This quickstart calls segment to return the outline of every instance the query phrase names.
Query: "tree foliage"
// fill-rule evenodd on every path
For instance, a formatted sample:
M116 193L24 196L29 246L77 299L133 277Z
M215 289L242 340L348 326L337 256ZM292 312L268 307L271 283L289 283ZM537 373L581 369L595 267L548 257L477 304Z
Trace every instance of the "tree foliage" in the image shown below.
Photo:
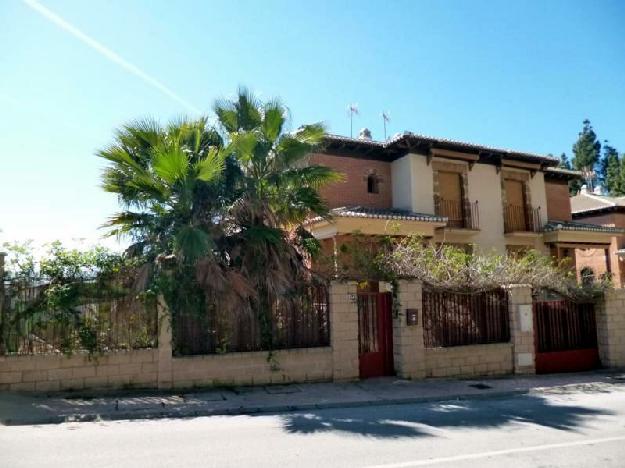
M305 125L292 132L287 132L288 110L279 100L260 101L246 89L240 89L236 98L216 101L214 108L218 123L216 128L209 127L206 119L178 122L163 128L150 120L125 126L116 134L114 144L97 154L109 162L103 177L104 189L116 194L125 210L110 220L111 234L131 237L133 241L130 252L170 267L171 272L160 280L160 287L169 292L169 302L184 303L189 297L204 296L207 304L218 304L221 311L254 310L265 316L271 304L279 297L285 297L300 283L312 279L305 257L319 247L301 223L311 215L326 216L329 211L317 191L322 185L338 179L338 174L326 167L309 164L307 157L324 137L325 129L322 124ZM187 283L188 288L180 288L180 281Z

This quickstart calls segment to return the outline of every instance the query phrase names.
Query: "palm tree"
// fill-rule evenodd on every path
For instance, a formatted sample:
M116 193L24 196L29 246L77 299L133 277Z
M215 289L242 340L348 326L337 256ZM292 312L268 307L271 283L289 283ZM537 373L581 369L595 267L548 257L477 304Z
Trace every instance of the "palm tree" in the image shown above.
M110 163L103 173L103 189L118 195L119 201L125 210L113 216L106 225L111 228L110 235L128 236L134 241L130 249L153 258L160 254L175 254L181 259L192 261L209 254L215 235L212 231L219 228L213 215L219 209L220 197L213 196L219 191L225 165L224 154L221 150L222 140L218 133L207 126L207 119L203 118L196 120L184 120L172 123L163 128L153 120L146 120L127 125L117 132L114 144L96 154Z
M307 164L307 157L323 139L325 132L323 124L304 125L292 133L284 132L288 114L286 107L276 100L262 103L245 89L240 89L236 99L218 101L214 108L226 142L224 152L237 161L240 172L237 195L228 213L229 220L235 227L227 240L230 266L239 271L255 294L251 304L263 320L268 320L271 307L279 299L284 301L303 283L310 282L310 273L306 266L303 248L310 243L310 236L302 227L302 222L311 215L327 216L328 210L318 192L319 187L340 177L337 173L326 167Z

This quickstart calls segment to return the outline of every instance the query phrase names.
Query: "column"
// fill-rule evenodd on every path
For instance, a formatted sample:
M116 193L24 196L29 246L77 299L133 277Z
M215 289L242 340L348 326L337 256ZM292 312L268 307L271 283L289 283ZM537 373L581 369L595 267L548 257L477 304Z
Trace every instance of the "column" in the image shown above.
M332 281L330 288L330 333L333 359L333 380L338 381L356 380L359 376L358 324L357 293L357 283L353 281L344 282Z
M532 290L530 285L512 285L506 288L509 295L510 330L513 347L513 368L515 374L535 374L534 326L533 319L533 309Z
M410 379L425 378L425 352L423 334L422 295L422 286L420 282L412 280L400 280L398 283L397 302L394 306L395 314L393 320L393 349L395 370L398 377ZM416 313L416 321L412 319Z

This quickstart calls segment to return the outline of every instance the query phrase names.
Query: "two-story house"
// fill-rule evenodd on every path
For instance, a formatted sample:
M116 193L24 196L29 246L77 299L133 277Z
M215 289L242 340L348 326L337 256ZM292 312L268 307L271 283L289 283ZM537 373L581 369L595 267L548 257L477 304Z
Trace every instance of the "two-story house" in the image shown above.
M355 232L368 235L395 235L418 234L432 242L465 246L467 250L512 253L532 248L559 258L568 257L574 262L576 249L603 248L609 246L615 228L573 222L568 190L568 181L579 176L577 172L557 169L558 160L551 157L408 133L403 133L383 142L370 139L367 132L362 132L359 139L331 135L327 137L322 149L311 156L311 163L332 167L345 175L343 180L322 189L322 195L332 209L332 219L317 219L309 225L310 231L330 249L334 248Z
M625 197L613 197L589 192L584 186L580 193L571 198L572 214L574 219L581 222L598 224L602 226L625 229ZM586 276L597 277L607 272L612 274L616 287L625 287L625 233L621 232L612 236L610 245L606 248L600 248L577 251L577 266L580 277Z

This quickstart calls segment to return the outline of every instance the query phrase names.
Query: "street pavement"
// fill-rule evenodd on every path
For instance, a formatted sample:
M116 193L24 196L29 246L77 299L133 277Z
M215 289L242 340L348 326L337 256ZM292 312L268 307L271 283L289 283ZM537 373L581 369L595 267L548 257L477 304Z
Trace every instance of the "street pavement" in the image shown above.
M573 467L625 467L625 386L616 383L594 382L553 387L505 396L492 395L481 398L399 404L317 409L270 414L127 421L78 422L56 424L0 427L0 467L31 467L122 467L272 467L276 466L398 468L429 466L444 467Z

